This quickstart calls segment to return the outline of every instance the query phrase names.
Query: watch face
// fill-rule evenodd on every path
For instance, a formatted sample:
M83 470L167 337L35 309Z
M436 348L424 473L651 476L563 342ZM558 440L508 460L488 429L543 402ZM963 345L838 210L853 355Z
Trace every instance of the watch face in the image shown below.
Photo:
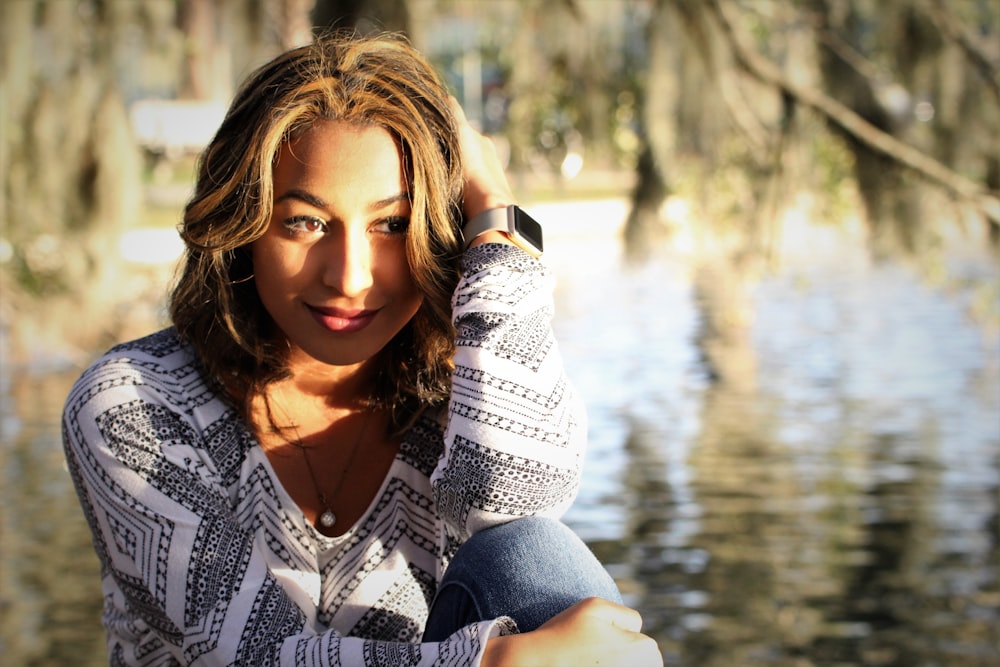
M514 224L516 232L540 252L543 250L543 238L541 225L518 207L514 207Z

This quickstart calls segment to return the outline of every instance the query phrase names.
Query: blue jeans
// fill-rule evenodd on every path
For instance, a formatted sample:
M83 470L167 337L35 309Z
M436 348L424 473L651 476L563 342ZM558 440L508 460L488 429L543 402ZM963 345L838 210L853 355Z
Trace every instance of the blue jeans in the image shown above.
M621 603L621 596L613 580L582 541L568 528L558 521L537 517L527 517L487 529L474 535L460 547L444 575L431 608L422 641L441 641L460 628L479 621L508 616L515 620L521 632L534 630L561 611L588 597L599 597Z

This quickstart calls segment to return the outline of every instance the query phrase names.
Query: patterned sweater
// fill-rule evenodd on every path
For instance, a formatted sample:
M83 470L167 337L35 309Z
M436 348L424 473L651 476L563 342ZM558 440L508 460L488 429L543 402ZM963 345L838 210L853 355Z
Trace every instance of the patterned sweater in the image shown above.
M84 373L67 398L63 419L63 439L69 465L101 564L109 658L111 665L252 665L343 666L477 665L488 637L516 631L510 619L496 619L465 627L441 643L419 643L435 588L456 548L475 531L525 515L562 516L578 492L586 429L582 406L566 380L550 326L553 279L544 266L513 246L486 243L467 252L452 307L457 336L456 365L447 413L425 416L409 431L373 503L347 534L330 539L314 529L282 486L250 427L210 386L190 350L171 328L110 350Z

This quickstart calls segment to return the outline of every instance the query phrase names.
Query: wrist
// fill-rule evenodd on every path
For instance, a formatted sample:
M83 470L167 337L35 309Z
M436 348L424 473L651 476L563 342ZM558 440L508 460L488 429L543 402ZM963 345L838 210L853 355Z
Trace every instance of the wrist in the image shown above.
M507 234L499 231L491 231L479 235L468 243L468 248L473 248L480 245L488 243L501 243L515 245Z

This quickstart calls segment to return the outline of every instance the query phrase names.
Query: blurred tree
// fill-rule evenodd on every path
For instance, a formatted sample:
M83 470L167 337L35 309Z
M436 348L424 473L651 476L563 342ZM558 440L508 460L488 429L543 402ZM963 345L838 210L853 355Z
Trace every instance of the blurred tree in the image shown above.
M670 191L668 168L677 152L675 122L678 118L675 107L680 101L677 76L679 55L671 29L670 0L654 0L647 26L646 41L648 52L644 80L638 86L636 96L639 109L639 150L636 165L636 183L631 195L631 206L624 233L626 245L633 254L649 247L649 234L658 226L661 206Z
M728 51L739 70L766 84L784 100L786 109L802 105L820 113L850 152L855 184L864 205L877 252L916 252L936 244L935 224L944 219L954 221L971 212L990 224L994 234L1000 224L1000 204L995 193L1000 130L1000 112L996 103L997 71L967 30L956 27L964 16L984 35L996 37L1000 10L974 1L950 4L895 0L875 6L858 0L839 2L812 0L782 22L776 12L753 13L725 0L711 0L703 5L725 36ZM801 31L804 25L813 31L814 54L808 67L819 75L795 75L792 61L774 61L771 39L782 32ZM957 208L943 200L953 198Z
M584 161L597 162L608 152L611 106L608 102L611 73L608 64L608 36L599 30L608 20L607 7L574 0L551 2L524 0L515 14L492 18L498 25L487 30L494 33L503 31L502 24L507 24L504 38L492 38L506 73L505 90L509 103L505 135L511 145L511 163L515 168L528 170L534 177L554 177L557 186L576 176Z
M312 38L311 12L314 10L315 0L272 0L271 5L272 20L277 28L279 50L285 50L309 43Z
M141 202L139 155L131 138L123 97L116 75L134 25L136 7L130 3L32 1L0 2L3 51L0 79L3 83L4 112L0 118L2 187L0 241L3 246L3 301L0 324L24 326L33 318L25 317L36 299L45 297L49 323L63 317L79 331L100 331L111 323L106 303L116 284L117 233L134 216ZM30 330L26 335L44 340L44 333Z
M184 37L183 65L181 81L177 96L182 99L206 100L218 97L228 98L230 87L230 73L228 65L229 46L225 27L227 23L221 14L224 0L179 0L177 7L177 20Z
M1000 80L996 69L999 8L974 0L947 4L939 0L888 0L878 5L860 0L810 0L800 3L737 3L724 0L652 0L646 36L647 59L639 89L643 146L626 237L639 239L662 222L658 209L666 196L682 182L710 217L726 214L725 207L744 220L750 251L765 249L785 194L824 185L823 169L836 173L837 166L815 162L818 155L831 155L813 121L794 112L801 107L817 112L847 149L848 162L872 232L873 247L882 252L914 252L935 247L940 220L956 221L971 212L1000 232L1000 157ZM802 169L786 169L790 159Z
M336 28L355 29L361 32L370 32L374 30L388 30L409 33L411 28L409 4L406 0L315 0L315 7L312 13L313 24L320 29Z
M996 80L995 70L991 77L982 60L973 61L979 67L972 67L963 59L959 11L975 21L975 3L930 3L914 0L888 0L876 9L859 2L832 3L828 0L814 0L815 28L820 49L820 66L826 91L880 132L900 142L900 146L873 138L879 136L867 128L859 133L833 121L833 130L840 134L853 153L856 180L866 208L875 243L882 250L891 252L896 245L913 252L934 240L924 183L912 180L912 169L917 169L969 201L978 199L1000 152L997 136L1000 125L995 86L991 95L984 85ZM924 154L907 159L907 146ZM967 174L980 183L964 181L960 174ZM991 216L1000 225L1000 211ZM971 40L966 42L966 53L970 53Z

